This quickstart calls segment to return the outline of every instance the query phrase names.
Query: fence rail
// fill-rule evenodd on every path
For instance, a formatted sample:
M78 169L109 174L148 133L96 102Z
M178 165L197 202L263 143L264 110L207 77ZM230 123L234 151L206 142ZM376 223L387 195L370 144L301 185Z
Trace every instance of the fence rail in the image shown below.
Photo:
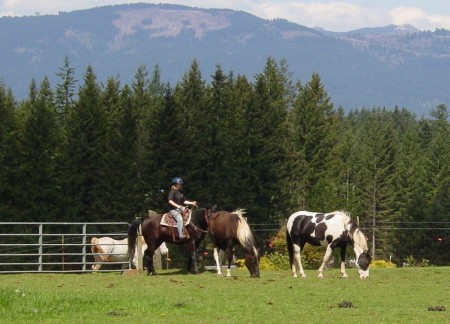
M121 222L75 223L39 222L0 222L0 273L47 272L79 273L92 271L91 266L95 263L91 248L91 238L108 236L117 239L122 239L126 237L129 223ZM111 265L107 269L98 271L119 271L124 262L109 262L102 265Z

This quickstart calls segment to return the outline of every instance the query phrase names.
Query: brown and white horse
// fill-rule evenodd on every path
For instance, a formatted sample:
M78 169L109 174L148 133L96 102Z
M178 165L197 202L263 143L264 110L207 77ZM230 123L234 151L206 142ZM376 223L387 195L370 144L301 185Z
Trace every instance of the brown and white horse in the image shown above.
M326 246L326 252L319 270L319 277L323 277L323 271L327 262L330 258L333 249L337 247L341 248L341 269L342 277L347 277L345 266L345 257L347 244L352 244L356 258L356 265L361 279L366 279L369 275L369 266L371 262L371 257L368 250L366 237L346 213L337 211L329 213L321 213L305 211L298 211L289 216L287 223L286 237L290 263L293 278L297 277L297 269L299 270L302 277L306 277L301 262L301 253L306 243L316 246Z
M242 246L246 255L245 264L250 273L251 277L260 277L259 266L259 259L258 252L255 245L255 240L250 228L246 220L243 216L244 210L240 209L234 212L220 211L212 213L209 219L208 230L214 249L214 256L217 268L217 276L222 276L222 260L226 251L228 260L227 277L231 277L231 264L233 257L233 246L238 244Z
M103 237L99 238L95 237L92 237L91 242L91 250L93 257L94 255L95 262L92 266L92 270L96 271L100 270L102 263L123 262L128 262L123 264L122 269L126 269L129 265L128 242L128 238L120 240L116 240L110 237ZM139 237L142 249L141 254L148 248L141 235ZM166 245L162 244L159 248L162 255L169 253ZM138 255L137 250L132 260L132 265L137 269L137 259Z

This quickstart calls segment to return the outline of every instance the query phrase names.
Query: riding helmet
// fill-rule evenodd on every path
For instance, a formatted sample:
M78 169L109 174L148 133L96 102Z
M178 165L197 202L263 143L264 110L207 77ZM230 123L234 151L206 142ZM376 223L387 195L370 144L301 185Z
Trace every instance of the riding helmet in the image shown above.
M172 183L175 184L183 184L183 180L179 177L175 177L174 179L173 177Z

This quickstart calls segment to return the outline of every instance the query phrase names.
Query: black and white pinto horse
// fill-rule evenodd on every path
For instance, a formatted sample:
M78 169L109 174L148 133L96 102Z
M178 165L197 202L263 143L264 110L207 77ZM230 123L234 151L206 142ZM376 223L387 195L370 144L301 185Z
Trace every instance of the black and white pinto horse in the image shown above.
M299 211L292 214L288 219L286 233L287 246L292 274L295 279L297 275L298 268L302 277L306 277L301 262L301 253L306 243L316 246L326 246L326 252L319 270L319 277L323 277L323 271L327 262L330 258L333 249L337 247L341 248L341 269L342 277L347 277L345 266L345 259L347 244L352 244L356 257L356 265L361 279L366 279L369 275L369 267L371 259L368 249L366 237L346 213L338 211L327 213L323 213L304 211Z

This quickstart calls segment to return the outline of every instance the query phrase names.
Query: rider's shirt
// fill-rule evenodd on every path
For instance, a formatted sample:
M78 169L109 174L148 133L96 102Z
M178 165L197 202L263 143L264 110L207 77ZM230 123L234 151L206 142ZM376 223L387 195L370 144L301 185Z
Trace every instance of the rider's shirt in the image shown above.
M183 193L179 190L174 190L172 189L169 193L168 197L168 201L172 200L173 201L178 205L182 206L184 203L185 199ZM169 208L170 210L175 209L174 206L173 206L169 204Z

